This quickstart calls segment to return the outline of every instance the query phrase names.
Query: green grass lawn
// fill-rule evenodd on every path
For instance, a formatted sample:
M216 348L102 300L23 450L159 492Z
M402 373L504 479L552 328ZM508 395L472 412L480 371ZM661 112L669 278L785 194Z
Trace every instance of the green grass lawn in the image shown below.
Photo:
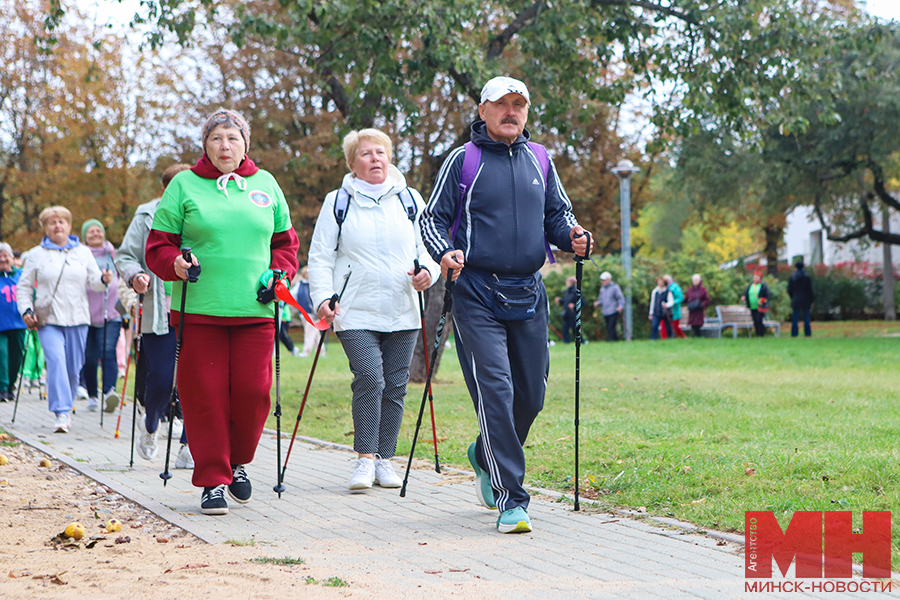
M852 510L860 523L862 510L898 510L900 474L900 369L896 368L900 341L890 338L784 338L706 340L590 344L582 349L581 414L581 493L612 506L645 507L650 514L671 516L716 529L742 531L745 510L773 510L785 526L794 510ZM544 411L534 424L526 447L528 483L571 492L573 475L574 345L551 347L551 371ZM326 358L320 359L299 434L352 445L350 373L339 344L332 336ZM465 451L477 432L473 409L454 353L445 353L434 392L441 462L468 469ZM312 358L296 359L287 355L282 360L283 429L289 433L293 428ZM397 455L408 454L423 386L411 383ZM433 459L428 409L416 453L419 458ZM900 527L894 527L895 550L900 539Z

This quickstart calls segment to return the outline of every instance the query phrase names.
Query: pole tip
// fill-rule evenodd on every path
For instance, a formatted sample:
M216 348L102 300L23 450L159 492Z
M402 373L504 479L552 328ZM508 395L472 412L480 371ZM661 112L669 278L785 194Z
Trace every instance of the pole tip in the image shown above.
M282 493L286 491L286 489L284 485L280 483L273 487L273 491L275 491L278 495L280 499Z

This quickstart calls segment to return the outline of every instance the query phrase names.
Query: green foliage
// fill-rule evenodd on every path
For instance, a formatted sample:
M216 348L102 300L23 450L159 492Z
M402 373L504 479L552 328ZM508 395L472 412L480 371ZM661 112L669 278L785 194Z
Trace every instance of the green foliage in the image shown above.
M884 314L883 292L883 281L879 272L869 277L860 276L842 268L828 268L823 265L817 265L811 276L813 286L814 302L811 308L811 317L816 320L881 318ZM899 289L895 287L895 299Z
M183 44L192 37L198 6L220 15L235 11L227 30L238 47L255 37L270 40L315 71L322 90L353 125L369 123L373 116L407 115L414 127L420 110L413 97L441 85L451 94L476 99L482 83L490 76L504 71L525 76L535 89L534 107L559 132L575 131L583 102L620 103L628 92L641 87L658 90L661 82L677 83L674 103L657 93L649 95L656 105L655 119L666 138L676 128L691 128L708 115L741 131L753 131L759 123L776 123L798 131L805 124L804 117L794 111L799 95L829 104L826 90L805 85L814 77L829 76L825 68L815 75L824 51L821 41L842 16L825 4L802 0L724 0L715 3L685 0L674 6L630 0L623 2L503 2L423 0L387 0L380 2L284 0L224 7L213 1L158 0L147 4L151 44L160 44L170 32ZM611 78L607 71L612 66L619 73Z
M896 75L896 65L900 57L900 27L896 22L877 24L861 21L835 31L826 56L827 72L815 86L825 89L825 78L832 82L831 99L826 102L812 97L803 108L810 126L799 131L773 127L766 131L765 162L778 166L774 173L783 194L806 196L808 204L816 204L830 237L842 241L862 237L899 244L900 235L880 236L872 222L872 212L880 216L882 204L900 211L900 201L889 192L895 188L900 170L900 139L895 134L896 124L900 119L900 82ZM876 198L882 200L873 207L869 204Z

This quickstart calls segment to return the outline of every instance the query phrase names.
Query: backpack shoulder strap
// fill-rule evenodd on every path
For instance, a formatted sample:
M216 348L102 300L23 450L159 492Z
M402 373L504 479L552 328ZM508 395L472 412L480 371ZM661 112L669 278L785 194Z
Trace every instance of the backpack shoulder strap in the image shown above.
M535 155L541 167L541 170L544 178L545 186L547 184L549 173L550 163L548 154L546 148L542 145L535 142L527 142L527 144L531 149Z
M457 215L455 221L450 230L450 236L452 242L455 238L456 234L460 225L462 213L466 195L474 180L481 162L481 148L470 141L464 145L464 158L459 181L459 198Z
M350 202L350 194L342 187L337 190L333 210L334 217L338 227L337 243L334 250L337 251L339 246L342 225L346 217Z
M410 221L414 223L417 215L417 206L408 186L399 192L398 195Z
M548 185L548 181L550 166L550 162L546 147L535 142L527 142L528 147L530 148L535 155L541 168L545 187ZM552 253L549 243L545 235L545 251L549 261L551 264L555 264L556 260Z

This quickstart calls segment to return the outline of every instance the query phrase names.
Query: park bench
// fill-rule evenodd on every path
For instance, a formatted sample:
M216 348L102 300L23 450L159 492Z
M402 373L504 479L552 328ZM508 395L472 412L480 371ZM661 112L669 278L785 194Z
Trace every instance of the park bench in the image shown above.
M750 309L743 305L720 305L715 307L719 322L719 337L724 329L731 327L733 332L733 337L736 339L739 329L745 329L752 330L754 327ZM763 319L763 325L767 328L772 327L776 329L776 337L780 337L780 322Z
M703 325L701 328L701 336L706 337L722 337L722 329L720 317L711 317L705 316ZM681 320L682 328L686 330L689 329L688 323L689 315L689 311L684 305L681 310Z

